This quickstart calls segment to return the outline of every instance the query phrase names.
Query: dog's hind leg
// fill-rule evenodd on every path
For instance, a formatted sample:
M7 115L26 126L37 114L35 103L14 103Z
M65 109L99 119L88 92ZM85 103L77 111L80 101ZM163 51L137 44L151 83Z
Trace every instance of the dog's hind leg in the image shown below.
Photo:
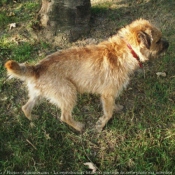
M96 129L99 133L111 118L113 113L113 111L115 107L115 100L114 96L110 95L103 95L102 94L101 99L103 105L103 109L104 115L101 117L99 119L96 124Z
M32 87L31 84L27 84L29 85L28 87L29 95L29 99L27 103L23 106L22 105L22 109L25 115L29 120L33 120L38 118L38 116L34 115L31 114L33 108L36 103L38 102L39 98L39 91L35 91L37 90L34 88L33 89L34 85Z
M27 103L23 106L22 105L22 109L25 115L29 120L33 120L37 118L37 116L31 114L32 110L34 106L38 100L38 97L36 96L32 96L34 97L30 97Z
M59 87L59 92L60 90L61 94L59 94L57 98L58 104L61 110L61 121L62 121L66 123L71 126L78 131L82 132L84 127L84 124L80 122L74 120L72 116L72 111L74 107L76 104L77 96L77 92L76 88L71 82L67 81L62 82L62 87Z

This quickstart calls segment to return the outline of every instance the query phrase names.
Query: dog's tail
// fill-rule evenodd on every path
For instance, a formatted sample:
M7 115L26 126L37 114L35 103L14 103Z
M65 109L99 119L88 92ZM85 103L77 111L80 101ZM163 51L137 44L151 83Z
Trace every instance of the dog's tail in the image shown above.
M10 60L5 63L5 67L7 70L8 74L10 77L11 78L16 78L20 79L24 81L27 78L31 77L35 75L35 66L29 65L24 63L20 64L15 61L11 60Z

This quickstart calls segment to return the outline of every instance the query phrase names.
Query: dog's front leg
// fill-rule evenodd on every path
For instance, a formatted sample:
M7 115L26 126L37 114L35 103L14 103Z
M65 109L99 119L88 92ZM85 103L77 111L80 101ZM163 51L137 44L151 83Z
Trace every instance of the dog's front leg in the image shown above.
M103 128L110 119L111 119L115 105L115 99L113 95L103 95L102 94L101 99L103 105L103 109L104 115L101 117L99 119L96 124L96 129L98 132L102 131Z

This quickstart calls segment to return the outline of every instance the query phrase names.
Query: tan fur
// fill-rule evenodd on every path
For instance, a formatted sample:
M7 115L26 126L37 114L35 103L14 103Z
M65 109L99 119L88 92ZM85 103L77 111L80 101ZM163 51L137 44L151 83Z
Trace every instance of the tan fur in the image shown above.
M147 60L152 56L156 55L168 48L168 42L161 39L162 33L147 20L139 19L122 29L115 35L108 40L97 45L90 45L85 47L73 48L54 53L48 56L37 64L35 65L19 64L14 61L8 61L5 65L10 76L18 78L26 82L29 93L29 100L22 108L27 118L31 120L33 119L31 112L39 97L44 97L50 100L50 102L58 106L61 110L61 120L65 122L77 130L82 131L84 124L81 123L74 120L72 116L72 111L76 103L77 97L77 93L91 93L100 94L103 107L104 115L97 121L96 128L99 132L101 130L112 116L114 109L120 110L121 106L115 106L115 100L119 95L122 90L126 87L129 82L130 76L134 71L135 69L139 68L139 62L133 55L127 45L130 44L134 52L139 56L140 62L143 62Z

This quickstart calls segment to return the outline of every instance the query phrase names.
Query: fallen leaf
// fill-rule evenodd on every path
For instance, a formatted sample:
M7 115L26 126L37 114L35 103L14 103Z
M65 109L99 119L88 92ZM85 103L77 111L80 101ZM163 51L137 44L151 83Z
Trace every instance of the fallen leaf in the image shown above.
M51 139L49 134L48 133L47 134L45 130L44 133L46 140L50 140Z
M10 13L6 15L10 17L12 16L15 16L15 13L13 12L10 12Z
M12 28L16 28L16 23L11 23L9 26L11 31Z
M30 127L33 128L35 127L35 124L32 122L30 122Z
M92 173L95 173L97 169L95 165L91 162L87 162L83 164L89 167L88 168L92 170Z
M166 77L166 73L164 72L158 72L156 73L157 77L163 76L161 77Z
M46 140L50 140L51 139L49 134L45 134L45 136Z

